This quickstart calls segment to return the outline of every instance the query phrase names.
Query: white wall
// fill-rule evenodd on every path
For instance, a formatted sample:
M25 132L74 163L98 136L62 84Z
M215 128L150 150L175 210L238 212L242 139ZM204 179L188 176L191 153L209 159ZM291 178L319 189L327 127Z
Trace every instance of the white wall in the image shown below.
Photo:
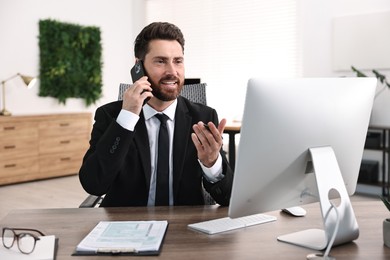
M14 115L25 114L52 113L91 111L95 111L97 106L117 99L118 87L120 82L130 82L129 69L134 62L133 47L133 41L140 28L144 27L142 13L144 12L142 0L33 0L0 0L0 81L10 77L18 72L29 75L39 75L39 53L38 38L39 32L38 23L39 19L54 19L64 22L74 23L86 26L98 26L101 30L103 53L103 97L94 105L86 107L82 99L68 99L66 105L59 104L56 99L48 97L38 97L39 85L29 90L25 89L19 77L6 83L6 106Z
M308 77L324 77L347 75L347 73L342 73L333 71L332 64L332 18L340 16L371 13L376 12L381 12L385 10L390 10L390 1L386 0L321 0L314 1L310 0L300 0L301 25L303 53L302 61L303 67L303 76ZM382 31L387 34L387 28L375 28ZM367 45L367 50L371 47ZM372 39L375 41L381 39ZM351 72L349 75L353 75Z

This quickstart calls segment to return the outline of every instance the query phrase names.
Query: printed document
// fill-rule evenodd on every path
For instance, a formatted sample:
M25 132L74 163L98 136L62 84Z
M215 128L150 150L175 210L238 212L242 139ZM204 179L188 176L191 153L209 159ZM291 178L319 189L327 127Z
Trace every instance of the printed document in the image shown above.
M168 221L101 221L78 245L76 249L76 253L83 254L93 253L96 254L102 253L123 254L129 253L130 254L135 254L145 252L156 252L158 253L168 226Z

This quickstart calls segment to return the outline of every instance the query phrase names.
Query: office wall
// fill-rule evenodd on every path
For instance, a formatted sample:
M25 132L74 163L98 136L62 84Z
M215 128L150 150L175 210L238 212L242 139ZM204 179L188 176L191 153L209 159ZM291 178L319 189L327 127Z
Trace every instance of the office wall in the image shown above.
M302 52L303 76L309 77L330 76L340 76L348 75L349 72L337 72L333 70L332 63L332 20L334 17L351 15L365 14L369 13L382 12L386 10L390 10L390 1L384 0L373 0L369 1L363 0L324 0L320 1L300 0L300 8L302 32ZM383 30L384 35L388 28L372 28L378 30ZM373 41L380 41L380 39L373 39ZM367 45L367 51L371 46ZM349 75L353 75L351 72Z
M38 86L29 90L25 89L19 77L6 83L6 100L7 107L14 115L23 114L53 113L89 111L95 111L96 106L117 99L119 82L130 82L129 68L134 63L133 52L133 43L135 35L144 24L142 16L144 4L142 0L116 0L112 1L102 0L2 0L0 4L0 81L8 78L18 72L30 75L39 75L38 20L48 18L88 26L99 26L102 34L103 58L103 96L94 106L86 107L82 99L69 99L65 105L59 104L55 98L38 96Z
M362 15L376 13L382 13L386 11L390 11L390 1L382 0L374 0L370 1L360 0L341 0L319 1L301 0L300 5L301 14L303 55L302 59L303 69L303 76L308 77L352 76L356 75L351 71L335 71L333 65L334 59L332 45L332 21L334 17L339 17L351 15ZM383 85L378 84L377 93L379 93L375 99L371 120L371 125L381 125L390 126L390 91L387 87L382 91ZM375 43L382 38L372 39L367 43L365 49L358 49L354 50L355 46L351 44L350 48L358 55L363 52L370 52L373 48L377 48ZM375 76L371 72L372 69L377 69L384 74L390 79L390 68L373 67L364 71L368 76ZM385 25L379 25L371 29L381 30L383 35L387 33L387 29ZM366 67L363 60L360 60L362 67ZM372 63L372 60L367 60L367 64ZM386 54L387 50L383 50L382 52ZM348 30L344 33L348 36ZM351 65L356 65L351 62ZM376 51L381 52L381 50Z

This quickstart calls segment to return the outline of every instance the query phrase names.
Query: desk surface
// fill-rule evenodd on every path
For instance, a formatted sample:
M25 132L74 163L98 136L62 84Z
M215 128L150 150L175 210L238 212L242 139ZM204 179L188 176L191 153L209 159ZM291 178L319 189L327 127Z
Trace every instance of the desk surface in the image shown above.
M17 210L11 211L0 223L0 227L8 226L13 227L36 228L48 235L53 234L59 238L59 246L57 256L57 260L68 259L93 259L93 257L71 255L76 246L100 220L169 220L169 226L160 256L152 256L147 259L241 259L306 259L306 255L316 251L276 241L276 236L309 228L322 228L320 217L319 205L316 203L304 206L308 213L306 217L298 218L290 216L278 211L268 213L276 216L278 220L273 222L210 236L187 228L187 224L227 216L227 208L215 206L184 207L128 208L90 208ZM390 259L390 248L383 246L382 229L382 221L390 215L380 201L354 201L353 206L360 228L360 237L355 241L332 249L331 255L339 259ZM98 260L111 259L119 259L112 256L99 256Z

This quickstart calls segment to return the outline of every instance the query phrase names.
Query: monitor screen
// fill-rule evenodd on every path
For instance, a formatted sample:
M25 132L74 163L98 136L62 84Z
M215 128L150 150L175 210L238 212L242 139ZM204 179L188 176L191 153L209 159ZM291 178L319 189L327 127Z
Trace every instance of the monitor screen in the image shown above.
M376 79L370 78L312 78L290 79L265 79L253 78L248 83L233 185L229 213L229 217L238 217L301 205L318 201L319 197L316 183L316 179L310 166L310 157L309 148L328 146L333 148L348 194L352 195L356 188L357 180L376 87Z

